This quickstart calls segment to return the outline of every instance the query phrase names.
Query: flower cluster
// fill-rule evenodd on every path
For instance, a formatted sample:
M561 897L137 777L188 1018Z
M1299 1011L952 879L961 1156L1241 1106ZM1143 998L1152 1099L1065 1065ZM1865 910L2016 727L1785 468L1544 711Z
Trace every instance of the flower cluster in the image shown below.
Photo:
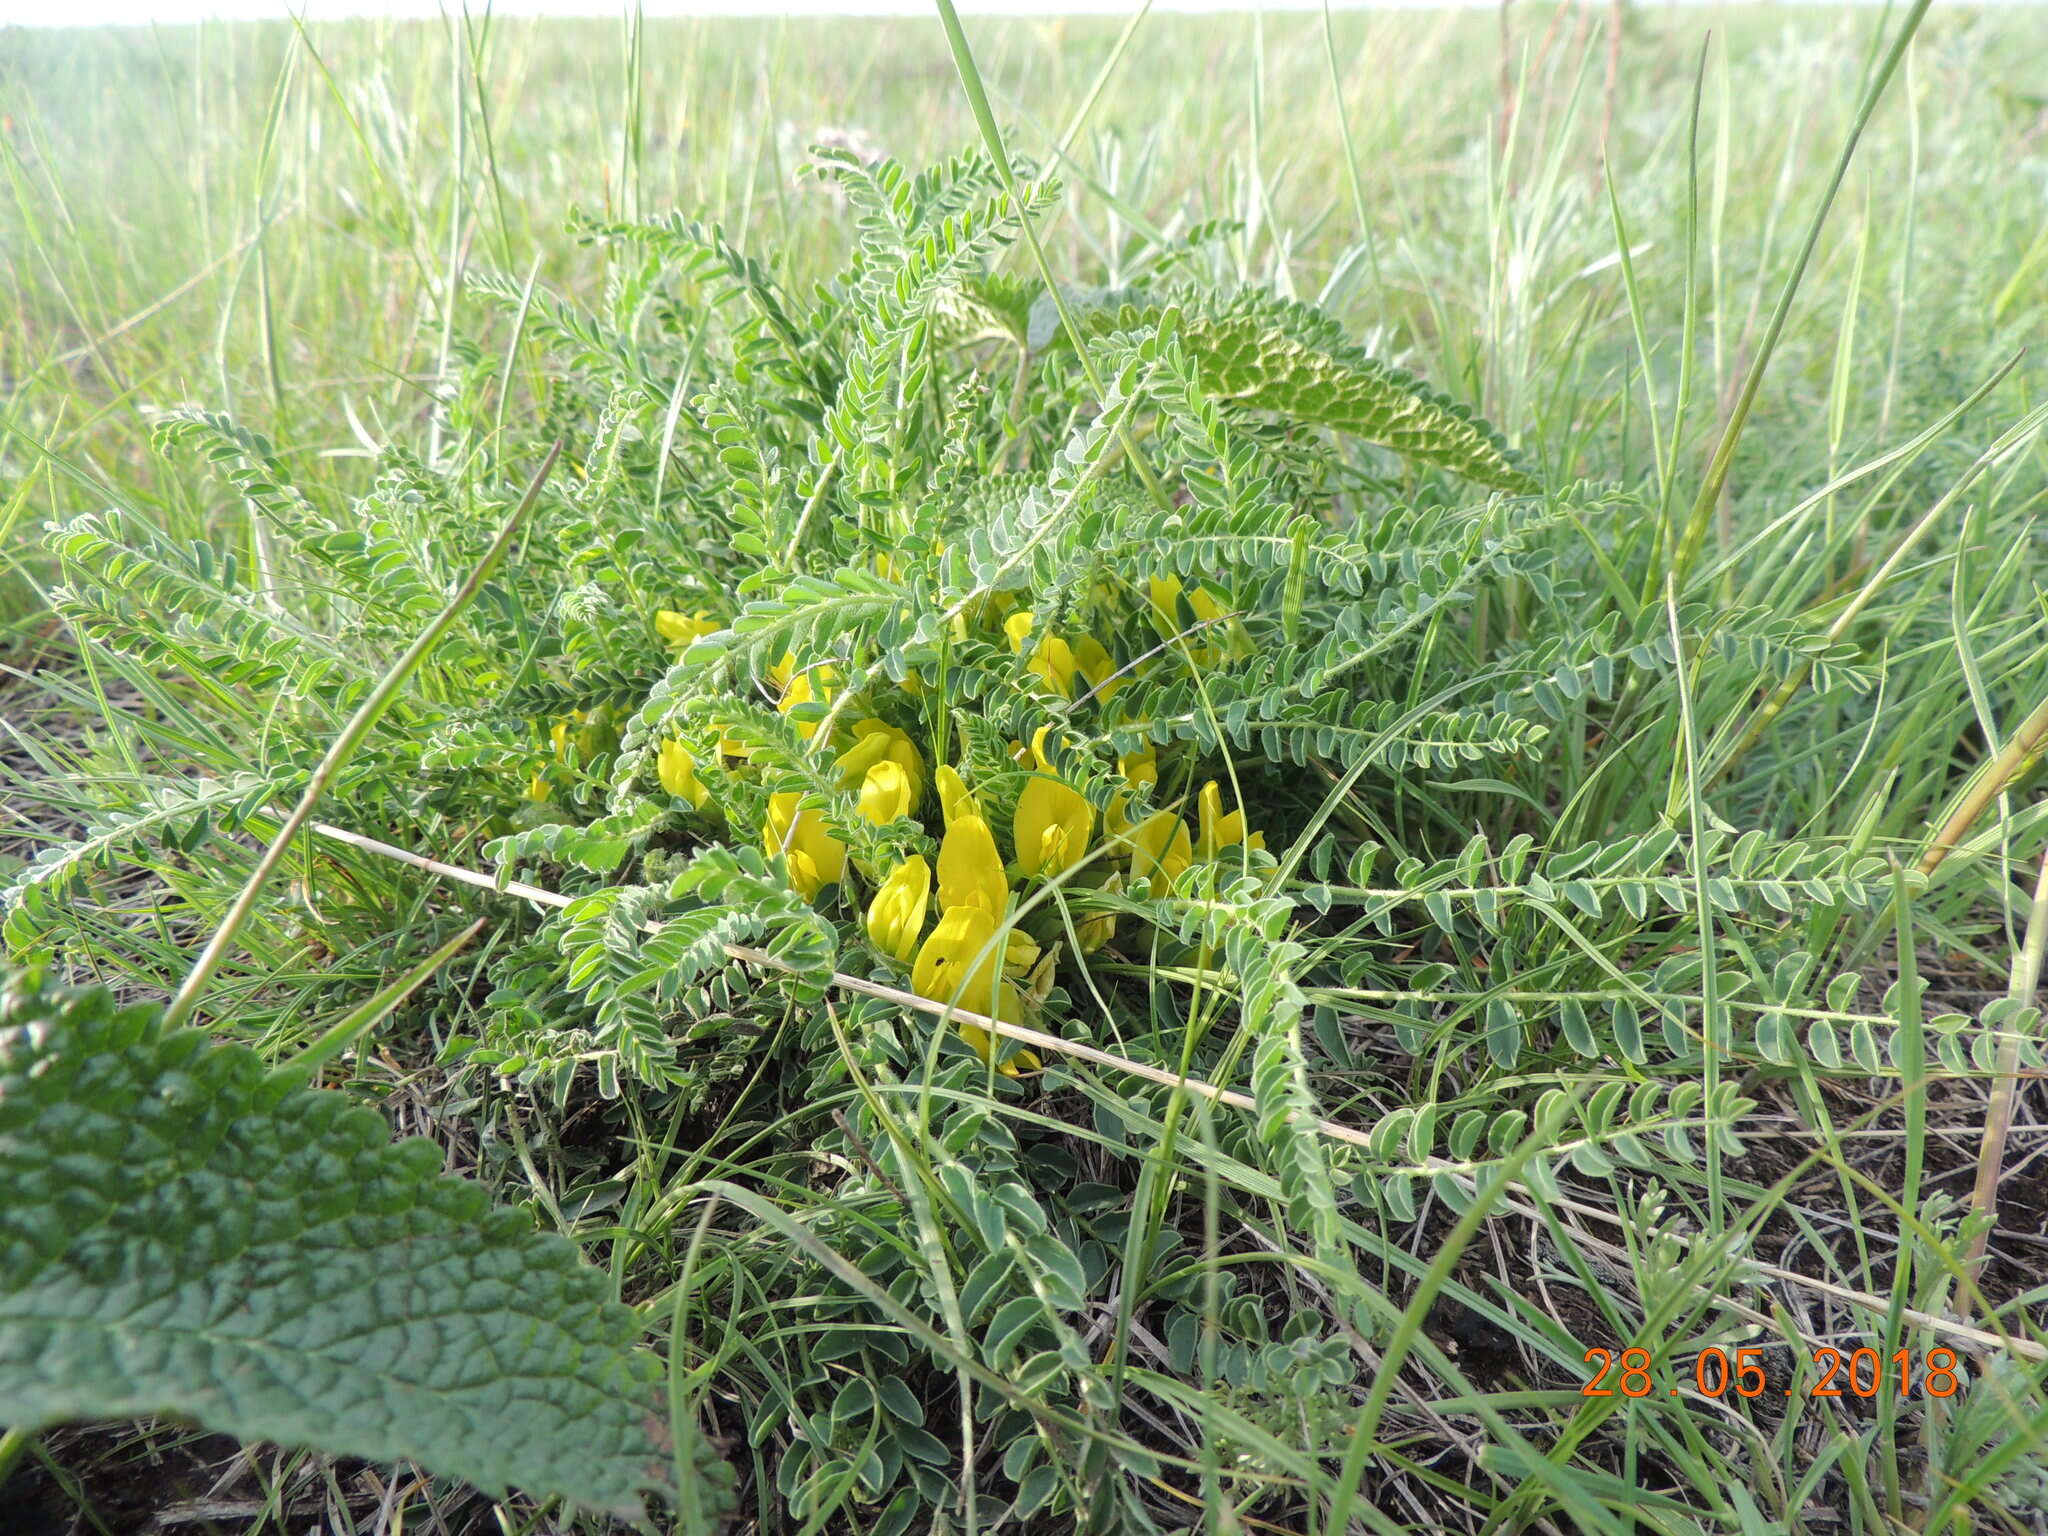
M854 855L828 818L799 791L771 791L758 829L763 850L781 860L790 886L810 902L867 887L863 932L879 960L906 971L915 994L963 1014L1025 1026L1049 994L1062 938L1086 954L1113 942L1118 915L1101 903L1055 930L1034 897L1046 886L1163 898L1187 870L1232 848L1264 848L1241 808L1225 809L1221 786L1211 779L1194 792L1194 825L1173 808L1132 809L1155 798L1162 774L1156 749L1149 745L1118 758L1121 787L1103 812L1058 768L1074 744L1041 725L1029 743L1012 743L1018 786L1003 852L986 803L990 791L1002 805L1015 781L1006 767L977 791L951 762L928 768L926 748L862 697L846 695L838 667L787 653L767 671L766 684L807 750L830 760L833 779L860 818L882 829L904 821L937 839L936 861L895 841L896 854L872 867ZM1243 645L1242 628L1213 593L1169 579L1151 581L1143 602L1162 643L1124 668L1094 633L1036 634L1033 614L991 601L977 616L999 629L1022 669L1024 686L1075 707L1086 703L1117 724L1114 700L1130 677L1155 665L1215 666ZM683 740L668 736L654 750L654 771L662 790L692 809L703 809L712 796ZM660 635L680 650L721 627L711 615L663 611L656 620ZM985 1060L997 1060L989 1034L965 1021L961 1033ZM1018 1050L996 1064L1011 1077L1040 1064L1033 1052ZM729 738L718 741L720 764L744 765L748 747ZM922 697L922 684L912 675L902 696ZM925 823L928 798L936 812L936 828Z

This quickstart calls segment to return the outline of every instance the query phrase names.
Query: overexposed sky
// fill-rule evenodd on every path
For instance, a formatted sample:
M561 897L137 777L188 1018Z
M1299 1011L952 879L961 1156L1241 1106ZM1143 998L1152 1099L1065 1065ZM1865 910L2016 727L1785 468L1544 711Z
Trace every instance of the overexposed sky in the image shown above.
M431 18L463 8L460 0L225 0L0 0L0 26L81 26L115 24L180 24L203 20L281 20L298 11L314 22L364 17ZM933 15L931 0L644 0L647 17L779 15ZM1127 14L1136 8L1136 0L956 0L962 14L1058 15L1063 14ZM498 16L618 17L626 13L626 0L498 0L488 8ZM1155 0L1154 11L1221 12L1264 10L1320 10L1322 0ZM1332 0L1336 8L1408 9L1492 3L1496 0ZM479 15L485 7L477 0L468 8Z
M314 22L362 18L430 18L464 9L462 0L0 0L0 26L178 25L201 20L281 20L298 11ZM931 0L643 0L647 17L818 15L865 16L934 15ZM962 13L1025 15L1098 14L1126 15L1136 8L1137 0L956 0ZM488 9L498 16L621 17L632 0L496 0ZM1155 11L1218 12L1320 10L1322 0L1155 0ZM1336 9L1421 9L1496 5L1499 0L1331 0ZM1876 0L1775 0L1791 4L1880 3ZM2044 0L1972 0L1972 3L2040 5ZM479 15L485 8L484 0L473 0L468 8ZM1549 3L1545 0L1521 0L1524 5Z

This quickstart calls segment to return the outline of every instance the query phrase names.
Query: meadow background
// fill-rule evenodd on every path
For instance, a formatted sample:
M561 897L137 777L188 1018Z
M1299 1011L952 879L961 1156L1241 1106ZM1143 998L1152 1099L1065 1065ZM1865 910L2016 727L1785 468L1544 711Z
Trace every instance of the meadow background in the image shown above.
M0 31L0 552L0 884L111 802L133 751L174 772L226 773L259 751L262 727L203 724L137 675L93 663L45 600L58 575L42 525L114 504L179 540L249 544L239 501L150 446L153 411L192 402L267 434L309 496L338 504L364 492L384 444L436 453L442 400L484 375L512 418L545 389L536 358L501 359L503 331L463 280L480 269L595 298L605 273L566 230L569 214L709 216L797 288L834 270L852 238L844 201L794 170L817 141L883 151L916 168L971 144L976 129L935 21L572 22L468 16L441 22ZM1756 349L1895 13L1881 9L1520 6L1489 11L1147 17L1092 100L1125 30L1118 19L970 19L982 74L1020 153L1058 161L1069 195L1044 232L1053 265L1091 283L1123 283L1136 255L1216 219L1226 274L1324 305L1364 342L1484 414L1557 485L1592 479L1655 502L1690 498ZM1988 444L2048 395L2048 12L1941 7L1930 15L1856 153L1756 403L1713 527L1705 601L1826 621ZM2047 694L2048 451L2032 436L1973 486L1849 631L1878 702L1807 707L1714 791L1729 819L1913 864L1965 784ZM1920 1503L1886 1485L1873 1439L1839 1461L1823 1449L1847 1431L1820 1410L1762 1439L1721 1440L1676 1418L1607 1438L1612 1476L1655 1482L1662 1529L1793 1530L1823 1506L1863 1532ZM1854 1190L1897 1189L1907 1159L1958 1200L1968 1192L1988 1090L1981 1075L1952 1084L1905 1152L1893 1076L1829 1078L1831 1172L1769 1199L1782 1262L1858 1292L1891 1287L1886 1256L1815 1237L1857 1226ZM1935 1005L1974 1017L2025 969L2027 907L2043 821L2032 759L1915 916ZM612 1171L568 1120L532 1117L402 1048L382 1087L394 1121L571 1231ZM2039 1361L2007 1383L2009 1413L1965 1445L1916 1427L1929 1488L1968 1486L1988 1530L2048 1529ZM163 1499L199 1499L222 1446L160 1426L52 1439L54 1464L120 1530ZM1984 1280L2009 1326L2039 1325L2048 1218L2048 1113L2023 1093L2012 1136L2007 1217ZM97 974L142 995L174 971L183 938L125 886L93 910ZM1782 516L1836 475L1925 430L2017 355L2009 373L1876 504L1847 494L1792 530ZM283 925L236 978L254 1037L303 1031L293 988L322 967ZM279 1456L234 1467L252 1507L361 1509L357 1472ZM1813 1103L1763 1072L1747 1135L1773 1174L1812 1149ZM1511 1398L1540 1329L1432 1321ZM1765 1291L1785 1340L1863 1326L1796 1288ZM1401 1092L1334 1065L1317 1083L1334 1119L1398 1105ZM1897 973L1888 927L1840 939L1876 1002ZM1737 687L1697 702L1709 731L1739 722L1754 701ZM1585 785L1583 761L1523 791L1554 808ZM1694 394L1682 436L1664 439L1685 358ZM1506 1278L1521 1271L1497 1239L1471 1261ZM1422 1520L1432 1478L1419 1465L1401 1521ZM1687 308L1687 209L1697 224L1696 315ZM460 1489L435 1490L452 1523L477 1513ZM362 877L399 907L408 884L387 871ZM120 716L173 722L135 736ZM350 954L366 986L379 957Z

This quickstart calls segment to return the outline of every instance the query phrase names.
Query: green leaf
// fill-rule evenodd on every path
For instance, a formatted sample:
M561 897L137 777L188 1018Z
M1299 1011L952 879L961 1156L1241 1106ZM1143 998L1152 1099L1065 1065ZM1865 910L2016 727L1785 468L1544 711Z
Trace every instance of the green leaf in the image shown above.
M382 1118L335 1092L305 1090L268 1076L254 1052L189 1029L165 1029L156 1007L117 1008L107 990L55 991L25 972L9 979L0 1011L0 1279L0 1422L31 1428L72 1420L170 1413L225 1432L379 1460L409 1459L500 1496L509 1485L617 1512L638 1513L641 1490L664 1484L654 1358L633 1346L640 1324L569 1242L531 1231L519 1212L490 1210L480 1185L440 1175L441 1149L422 1139L391 1144Z

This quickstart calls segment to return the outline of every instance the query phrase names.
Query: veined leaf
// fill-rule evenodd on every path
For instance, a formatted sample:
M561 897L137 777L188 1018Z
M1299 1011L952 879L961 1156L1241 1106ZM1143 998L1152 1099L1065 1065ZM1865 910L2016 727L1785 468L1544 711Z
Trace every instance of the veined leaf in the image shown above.
M490 1210L480 1185L440 1175L441 1149L422 1139L392 1144L381 1118L337 1093L300 1089L268 1076L254 1052L191 1029L165 1029L154 1006L118 1009L107 990L57 992L26 973L13 978L0 1005L0 1177L9 1193L0 1215L0 1422L32 1428L64 1421L169 1412L230 1433L377 1459L411 1459L499 1496L509 1484L620 1512L638 1511L640 1491L667 1482L656 1444L656 1361L633 1346L640 1324L566 1241L532 1231L521 1213Z

